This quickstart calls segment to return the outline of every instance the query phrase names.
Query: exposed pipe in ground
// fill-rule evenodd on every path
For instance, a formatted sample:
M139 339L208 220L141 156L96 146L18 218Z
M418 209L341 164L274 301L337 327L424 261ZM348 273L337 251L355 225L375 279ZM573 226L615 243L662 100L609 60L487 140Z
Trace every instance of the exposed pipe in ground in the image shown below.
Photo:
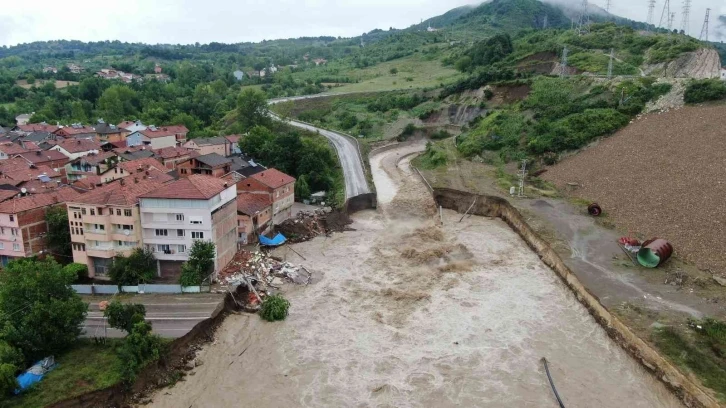
M565 407L556 389L551 376L546 358L543 357L541 360L543 363L548 379L554 394L558 402L560 408L565 408Z

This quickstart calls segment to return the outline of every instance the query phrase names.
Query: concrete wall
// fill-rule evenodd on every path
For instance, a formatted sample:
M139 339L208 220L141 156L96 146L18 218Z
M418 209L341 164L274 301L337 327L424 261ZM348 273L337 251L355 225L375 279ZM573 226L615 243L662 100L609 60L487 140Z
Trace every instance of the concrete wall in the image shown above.
M368 209L373 209L377 208L377 197L376 193L367 193L353 197L352 197L345 202L343 206L343 211L348 214L352 214L356 212Z
M465 212L476 198L476 203L470 212L476 215L501 218L536 252L544 263L552 269L573 292L577 298L604 329L612 339L627 351L657 378L662 382L689 407L700 407L716 408L720 405L706 390L686 376L661 356L648 344L637 336L621 321L607 310L587 289L544 239L539 236L526 222L518 210L503 198L479 195L451 189L436 188L433 192L436 202L444 208L455 210L461 213Z

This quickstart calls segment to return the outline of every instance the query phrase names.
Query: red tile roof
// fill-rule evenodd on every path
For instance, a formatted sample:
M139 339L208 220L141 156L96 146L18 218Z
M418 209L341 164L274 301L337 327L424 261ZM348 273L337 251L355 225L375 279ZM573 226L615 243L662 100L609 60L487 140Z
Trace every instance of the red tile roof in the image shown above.
M98 153L94 153L83 156L75 160L83 163L87 163L94 166L104 161L109 158L117 156L117 155L114 151L107 152L101 151Z
M45 132L52 133L59 129L59 126L55 125L41 124L27 124L25 125L21 125L17 126L20 131L27 132L33 132L40 131Z
M241 135L227 135L229 136L225 136L225 137L229 142L233 144L237 144L238 143L240 138L241 138Z
M62 130L65 134L69 135L88 134L95 134L96 132L94 128L89 126L76 127L70 126L65 126L65 127L57 129L58 130Z
M227 189L231 184L222 179L203 175L191 175L191 176L170 183L156 190L143 195L144 198L190 199L207 200Z
M0 203L0 213L13 214L34 209L75 200L82 194L69 187L62 187L52 192L40 194L35 194L23 197L16 198L11 200Z
M188 133L188 129L183 125L175 125L173 126L168 126L158 127L153 130L150 127L144 130L139 131L140 133L149 138L156 138L161 137L172 136L178 134L184 134Z
M94 150L101 150L101 144L93 140L85 139L64 139L57 141L57 145L65 150L70 153L79 153L86 152Z
M192 150L186 148L180 147L167 147L162 149L153 150L154 154L158 157L164 159L168 159L187 156L191 154Z
M118 163L118 167L122 168L129 173L139 172L153 168L159 170L166 170L165 166L157 160L149 157L150 158L145 158L128 161L123 161Z
M12 143L4 143L0 144L0 151L4 152L5 154L10 156L28 152L28 149L23 148L23 147L18 144Z
M135 176L131 176L113 182L88 192L74 200L69 201L75 203L101 205L130 206L136 205L140 196L151 191L159 190L164 185L162 181L155 179L144 178Z
M272 202L268 194L257 194L252 193L248 194L241 194L237 196L237 206L238 212L247 215L252 216L261 211L271 206Z
M68 157L63 154L62 152L54 150L48 150L44 151L39 151L27 152L19 154L18 157L22 157L28 162L34 164L38 164L56 161L60 162L68 160Z
M252 175L251 178L261 182L269 187L275 189L291 183L295 182L296 179L274 168L270 168L262 172Z
M37 179L41 175L46 175L50 178L54 178L61 177L61 174L46 165L30 165L23 157L15 157L10 159L0 161L0 178L6 179L10 179L18 181L28 181Z
M0 189L0 202L5 201L21 193L17 190L4 189Z

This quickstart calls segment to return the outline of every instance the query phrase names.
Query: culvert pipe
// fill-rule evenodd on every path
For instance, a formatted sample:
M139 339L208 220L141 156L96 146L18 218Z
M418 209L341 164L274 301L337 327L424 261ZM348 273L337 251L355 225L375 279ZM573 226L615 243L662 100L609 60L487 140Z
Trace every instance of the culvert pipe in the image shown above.
M655 268L661 265L670 258L673 252L673 246L666 240L658 238L654 238L644 242L638 252L637 257L638 262L643 266L649 268Z

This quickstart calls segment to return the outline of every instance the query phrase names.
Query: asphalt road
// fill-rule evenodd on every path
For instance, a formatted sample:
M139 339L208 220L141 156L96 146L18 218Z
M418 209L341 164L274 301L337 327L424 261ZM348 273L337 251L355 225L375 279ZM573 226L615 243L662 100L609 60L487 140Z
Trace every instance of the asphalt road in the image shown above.
M145 295L125 296L119 299L125 303L141 303L146 307L146 320L152 323L153 331L163 337L172 338L180 337L187 333L199 322L209 317L223 299L224 295L219 294L155 295ZM105 331L107 337L124 337L127 333L108 327L98 306L100 301L112 299L111 297L91 296L84 296L84 301L89 302L88 313L83 327L84 331L83 336L88 337L103 336Z
M368 186L366 179L362 161L356 142L345 136L337 132L320 128L304 123L293 120L284 120L286 122L293 126L314 132L317 132L331 141L336 150L343 172L345 180L346 199L371 192ZM291 101L311 98L303 96L279 99L270 101L271 104L287 101ZM270 115L277 120L283 120L275 114Z

